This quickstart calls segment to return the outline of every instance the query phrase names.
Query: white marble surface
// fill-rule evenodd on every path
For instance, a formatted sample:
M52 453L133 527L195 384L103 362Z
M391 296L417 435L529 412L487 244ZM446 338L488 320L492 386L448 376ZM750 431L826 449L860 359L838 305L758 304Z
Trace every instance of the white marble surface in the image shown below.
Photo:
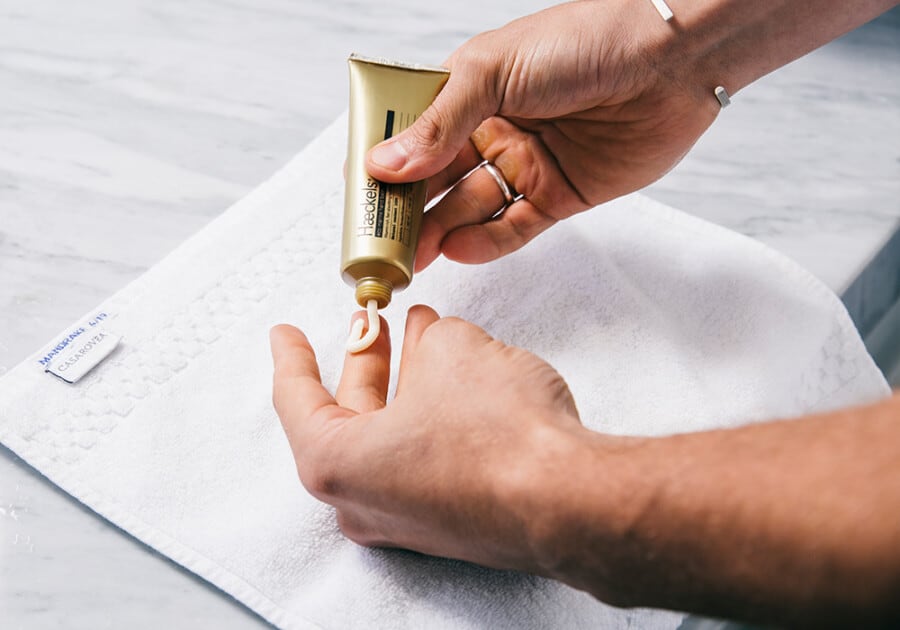
M285 0L144 0L122 1L6 0L0 5L0 374L69 323L139 274L284 163L346 106L345 56L352 51L437 63L467 37L550 3L533 1L412 5L391 0L380 5L348 0L320 3ZM648 191L656 198L755 237L794 257L838 292L847 286L897 227L900 214L900 11L876 22L743 90L683 164ZM262 621L71 501L7 450L0 451L0 628L254 627Z

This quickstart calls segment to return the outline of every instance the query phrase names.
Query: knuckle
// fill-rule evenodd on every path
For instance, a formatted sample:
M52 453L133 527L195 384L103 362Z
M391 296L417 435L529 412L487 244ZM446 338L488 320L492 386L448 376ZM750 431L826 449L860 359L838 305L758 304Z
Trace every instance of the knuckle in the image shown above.
M362 544L360 541L362 537L361 534L360 529L354 519L345 511L339 510L336 515L337 524L339 529L344 536L350 540L358 544Z
M455 98L447 100L439 97L407 131L413 143L423 147L442 149L453 137L453 131L465 123L466 113L471 113L474 108L479 111L495 110L499 102L502 91L498 87L504 64L498 54L492 33L488 32L474 37L461 46L448 61L453 73L449 83L459 88L458 79L453 77L469 77L464 84L465 103L459 102L460 90L455 91Z
M468 40L460 49L457 63L464 66L467 73L477 72L479 74L468 74L468 76L492 77L499 72L500 64L499 55L507 48L497 42L497 30L489 30L476 35Z
M345 510L339 510L336 515L338 528L345 537L356 544L368 547L377 546L379 541L367 529L360 521Z
M422 115L410 129L410 134L414 142L424 147L428 148L441 144L446 135L446 129L448 129L448 122L445 115L438 107L432 106Z
M503 142L496 160L496 164L503 172L512 186L519 192L524 194L532 200L546 182L541 164L549 161L543 142L540 138L533 133L518 131L514 133L505 135Z
M302 484L311 495L324 502L339 496L343 482L335 468L319 458L309 456L305 456L297 463L297 469Z
M430 336L453 334L459 334L461 330L468 323L458 317L448 316L440 319L427 328L423 335L423 339L426 335Z
M442 350L448 346L459 350L472 347L478 340L486 338L490 339L486 332L474 325L460 318L449 316L435 322L424 331L422 341L439 344Z
M480 87L486 99L499 105L505 98L509 81L509 68L512 62L509 45L502 41L502 37L497 30L490 30L474 37L467 42L462 59L466 76L481 78Z

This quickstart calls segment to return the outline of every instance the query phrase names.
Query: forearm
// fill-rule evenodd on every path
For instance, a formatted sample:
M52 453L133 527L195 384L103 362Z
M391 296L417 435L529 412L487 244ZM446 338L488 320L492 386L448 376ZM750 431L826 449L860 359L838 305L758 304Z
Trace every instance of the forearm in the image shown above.
M725 617L795 625L830 625L897 622L900 617L900 434L900 395L875 406L802 419L656 439L618 442L594 435L580 460L580 475L570 475L565 484L580 486L568 496L579 498L559 511L559 537L544 547L548 573L617 604L667 607Z
M667 0L675 16L668 24L653 15L645 25L653 30L653 57L658 70L710 95L716 86L721 85L732 95L753 81L852 30L898 4L897 0L859 0L851 2L844 0L764 0L749 2L742 0Z

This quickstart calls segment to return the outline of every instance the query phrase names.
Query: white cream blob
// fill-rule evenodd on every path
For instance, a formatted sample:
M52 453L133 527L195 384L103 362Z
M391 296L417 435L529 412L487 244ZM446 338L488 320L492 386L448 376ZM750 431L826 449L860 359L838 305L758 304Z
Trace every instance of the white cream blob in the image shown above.
M358 319L354 322L345 348L351 353L355 353L360 352L370 347L376 340L380 332L380 319L378 313L378 304L376 299L371 299L367 301L368 329L364 336L362 333L363 329L367 322L362 319Z

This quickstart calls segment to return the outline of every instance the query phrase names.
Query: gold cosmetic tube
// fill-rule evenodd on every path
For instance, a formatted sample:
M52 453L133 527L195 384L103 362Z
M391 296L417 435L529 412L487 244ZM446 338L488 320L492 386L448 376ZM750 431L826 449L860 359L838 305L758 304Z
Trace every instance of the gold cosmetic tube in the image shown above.
M349 57L350 81L349 132L341 263L343 280L356 289L356 300L364 309L370 299L377 300L378 308L383 308L390 302L393 291L406 287L412 280L414 259L426 195L426 181L403 184L385 184L369 176L365 168L365 155L371 147L409 127L432 102L449 77L449 71L444 68L404 64L354 55Z

